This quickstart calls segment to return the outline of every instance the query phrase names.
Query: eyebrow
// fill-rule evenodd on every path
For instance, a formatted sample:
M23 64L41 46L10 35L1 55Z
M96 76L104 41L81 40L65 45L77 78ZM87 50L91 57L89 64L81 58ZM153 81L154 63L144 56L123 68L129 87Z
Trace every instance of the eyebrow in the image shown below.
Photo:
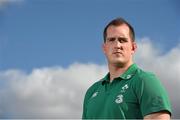
M107 37L107 39L113 38L122 39L129 39L125 37Z

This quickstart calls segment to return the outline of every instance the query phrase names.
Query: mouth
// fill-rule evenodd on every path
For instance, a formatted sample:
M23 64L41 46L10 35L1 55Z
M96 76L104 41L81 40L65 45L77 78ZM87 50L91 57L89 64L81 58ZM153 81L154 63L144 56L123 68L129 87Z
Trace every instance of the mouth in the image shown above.
M122 57L123 55L123 53L121 52L113 52L113 55L116 57Z
M113 54L124 54L121 52L113 52Z

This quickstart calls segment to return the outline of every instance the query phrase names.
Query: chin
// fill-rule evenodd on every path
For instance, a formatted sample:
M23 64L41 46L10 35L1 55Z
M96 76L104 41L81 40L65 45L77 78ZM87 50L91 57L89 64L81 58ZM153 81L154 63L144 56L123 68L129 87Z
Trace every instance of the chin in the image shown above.
M125 60L121 59L114 59L114 61L113 59L114 63L121 64L125 63Z

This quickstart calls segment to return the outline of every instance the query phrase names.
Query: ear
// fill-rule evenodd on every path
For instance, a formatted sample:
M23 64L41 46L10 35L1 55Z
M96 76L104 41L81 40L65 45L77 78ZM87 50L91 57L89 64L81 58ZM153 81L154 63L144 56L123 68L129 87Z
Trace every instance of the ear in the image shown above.
M106 47L104 42L102 45L102 49L105 54L106 52Z
M137 49L137 45L136 42L132 42L132 54L134 54L135 53Z

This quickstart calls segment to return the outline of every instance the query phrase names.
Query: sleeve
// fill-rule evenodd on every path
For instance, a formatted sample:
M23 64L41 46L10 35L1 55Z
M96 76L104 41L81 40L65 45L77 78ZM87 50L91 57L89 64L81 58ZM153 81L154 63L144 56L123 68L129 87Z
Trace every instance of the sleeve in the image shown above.
M84 98L83 107L82 119L87 119L87 107L88 101L91 97L94 92L97 88L100 82L97 82L95 83L87 90Z
M87 91L84 98L83 107L82 119L86 119L86 110L87 100L88 96L87 95Z
M135 89L136 95L137 95L140 106L141 111L143 116L145 116L147 115L155 112L166 111L171 115L171 108L169 99L166 91L165 90L165 89L161 83L154 74L147 73L139 77L138 81L136 81Z

